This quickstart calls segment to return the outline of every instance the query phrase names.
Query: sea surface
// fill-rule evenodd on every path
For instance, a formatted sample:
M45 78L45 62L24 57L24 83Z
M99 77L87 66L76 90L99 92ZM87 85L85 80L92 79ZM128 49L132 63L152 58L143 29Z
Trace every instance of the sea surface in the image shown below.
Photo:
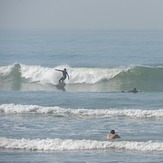
M89 162L87 163L101 162L128 163L163 162L163 31L91 31L87 30L79 31L63 31L9 30L1 30L0 33L0 162L33 162L37 163L42 162ZM67 68L70 79L65 79L66 87L57 87L59 79L63 76L61 72L54 70ZM107 141L106 136L113 128L122 138ZM136 93L127 92L135 87L140 91Z

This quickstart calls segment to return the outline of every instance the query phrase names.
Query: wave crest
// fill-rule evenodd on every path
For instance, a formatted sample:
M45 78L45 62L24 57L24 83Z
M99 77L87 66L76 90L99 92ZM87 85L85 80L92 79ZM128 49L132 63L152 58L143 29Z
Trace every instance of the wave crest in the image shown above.
M152 151L163 152L163 142L154 142L150 141L146 142L124 141L116 141L118 142L112 141L107 141L87 140L80 140L64 139L66 140L55 138L57 139L48 139L50 138L44 139L19 139L15 139L3 137L0 137L0 148L11 149L35 150L54 151L73 150L105 150L109 149L126 150L148 151Z
M36 65L37 66L32 66L20 64L13 65L0 67L0 89L21 89L25 88L29 90L41 88L46 90L49 88L53 89L52 85L57 85L58 81L62 75L62 73L55 71L55 68L64 69L62 68L66 67L70 76L70 80L66 80L67 90L79 91L83 90L92 91L117 91L128 90L135 87L143 91L154 91L158 92L163 91L163 67L131 66L127 67L107 68L85 68L87 67L75 68L70 67L67 65L62 65L57 67L51 68L47 67L43 67Z
M112 108L104 109L70 109L62 108L57 106L51 107L46 107L35 105L24 105L6 104L2 104L4 105L0 105L0 111L1 113L10 114L25 114L29 113L44 114L52 114L55 116L62 116L66 117L70 116L87 117L122 117L141 118L162 118L163 116L163 109L152 110L130 109L116 109Z

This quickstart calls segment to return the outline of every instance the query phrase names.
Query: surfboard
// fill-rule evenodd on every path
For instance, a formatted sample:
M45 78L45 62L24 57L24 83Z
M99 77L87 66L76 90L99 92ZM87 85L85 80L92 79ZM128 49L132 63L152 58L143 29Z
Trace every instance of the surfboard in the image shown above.
M57 87L61 87L62 88L66 86L66 83L62 82L59 83L55 86Z

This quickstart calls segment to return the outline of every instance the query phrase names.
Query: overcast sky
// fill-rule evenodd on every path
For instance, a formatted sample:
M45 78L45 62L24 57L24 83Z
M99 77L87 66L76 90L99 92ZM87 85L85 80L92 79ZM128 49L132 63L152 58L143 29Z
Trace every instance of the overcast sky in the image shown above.
M48 28L55 29L112 29L110 30L119 29L145 29L149 30L158 29L163 29L163 0L0 0L0 28L39 28L44 29Z

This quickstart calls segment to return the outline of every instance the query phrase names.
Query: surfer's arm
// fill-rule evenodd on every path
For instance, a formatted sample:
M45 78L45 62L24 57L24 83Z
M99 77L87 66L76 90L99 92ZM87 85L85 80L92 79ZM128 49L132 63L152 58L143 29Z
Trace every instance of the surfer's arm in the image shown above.
M57 71L61 71L62 73L62 70L56 69L55 70Z

